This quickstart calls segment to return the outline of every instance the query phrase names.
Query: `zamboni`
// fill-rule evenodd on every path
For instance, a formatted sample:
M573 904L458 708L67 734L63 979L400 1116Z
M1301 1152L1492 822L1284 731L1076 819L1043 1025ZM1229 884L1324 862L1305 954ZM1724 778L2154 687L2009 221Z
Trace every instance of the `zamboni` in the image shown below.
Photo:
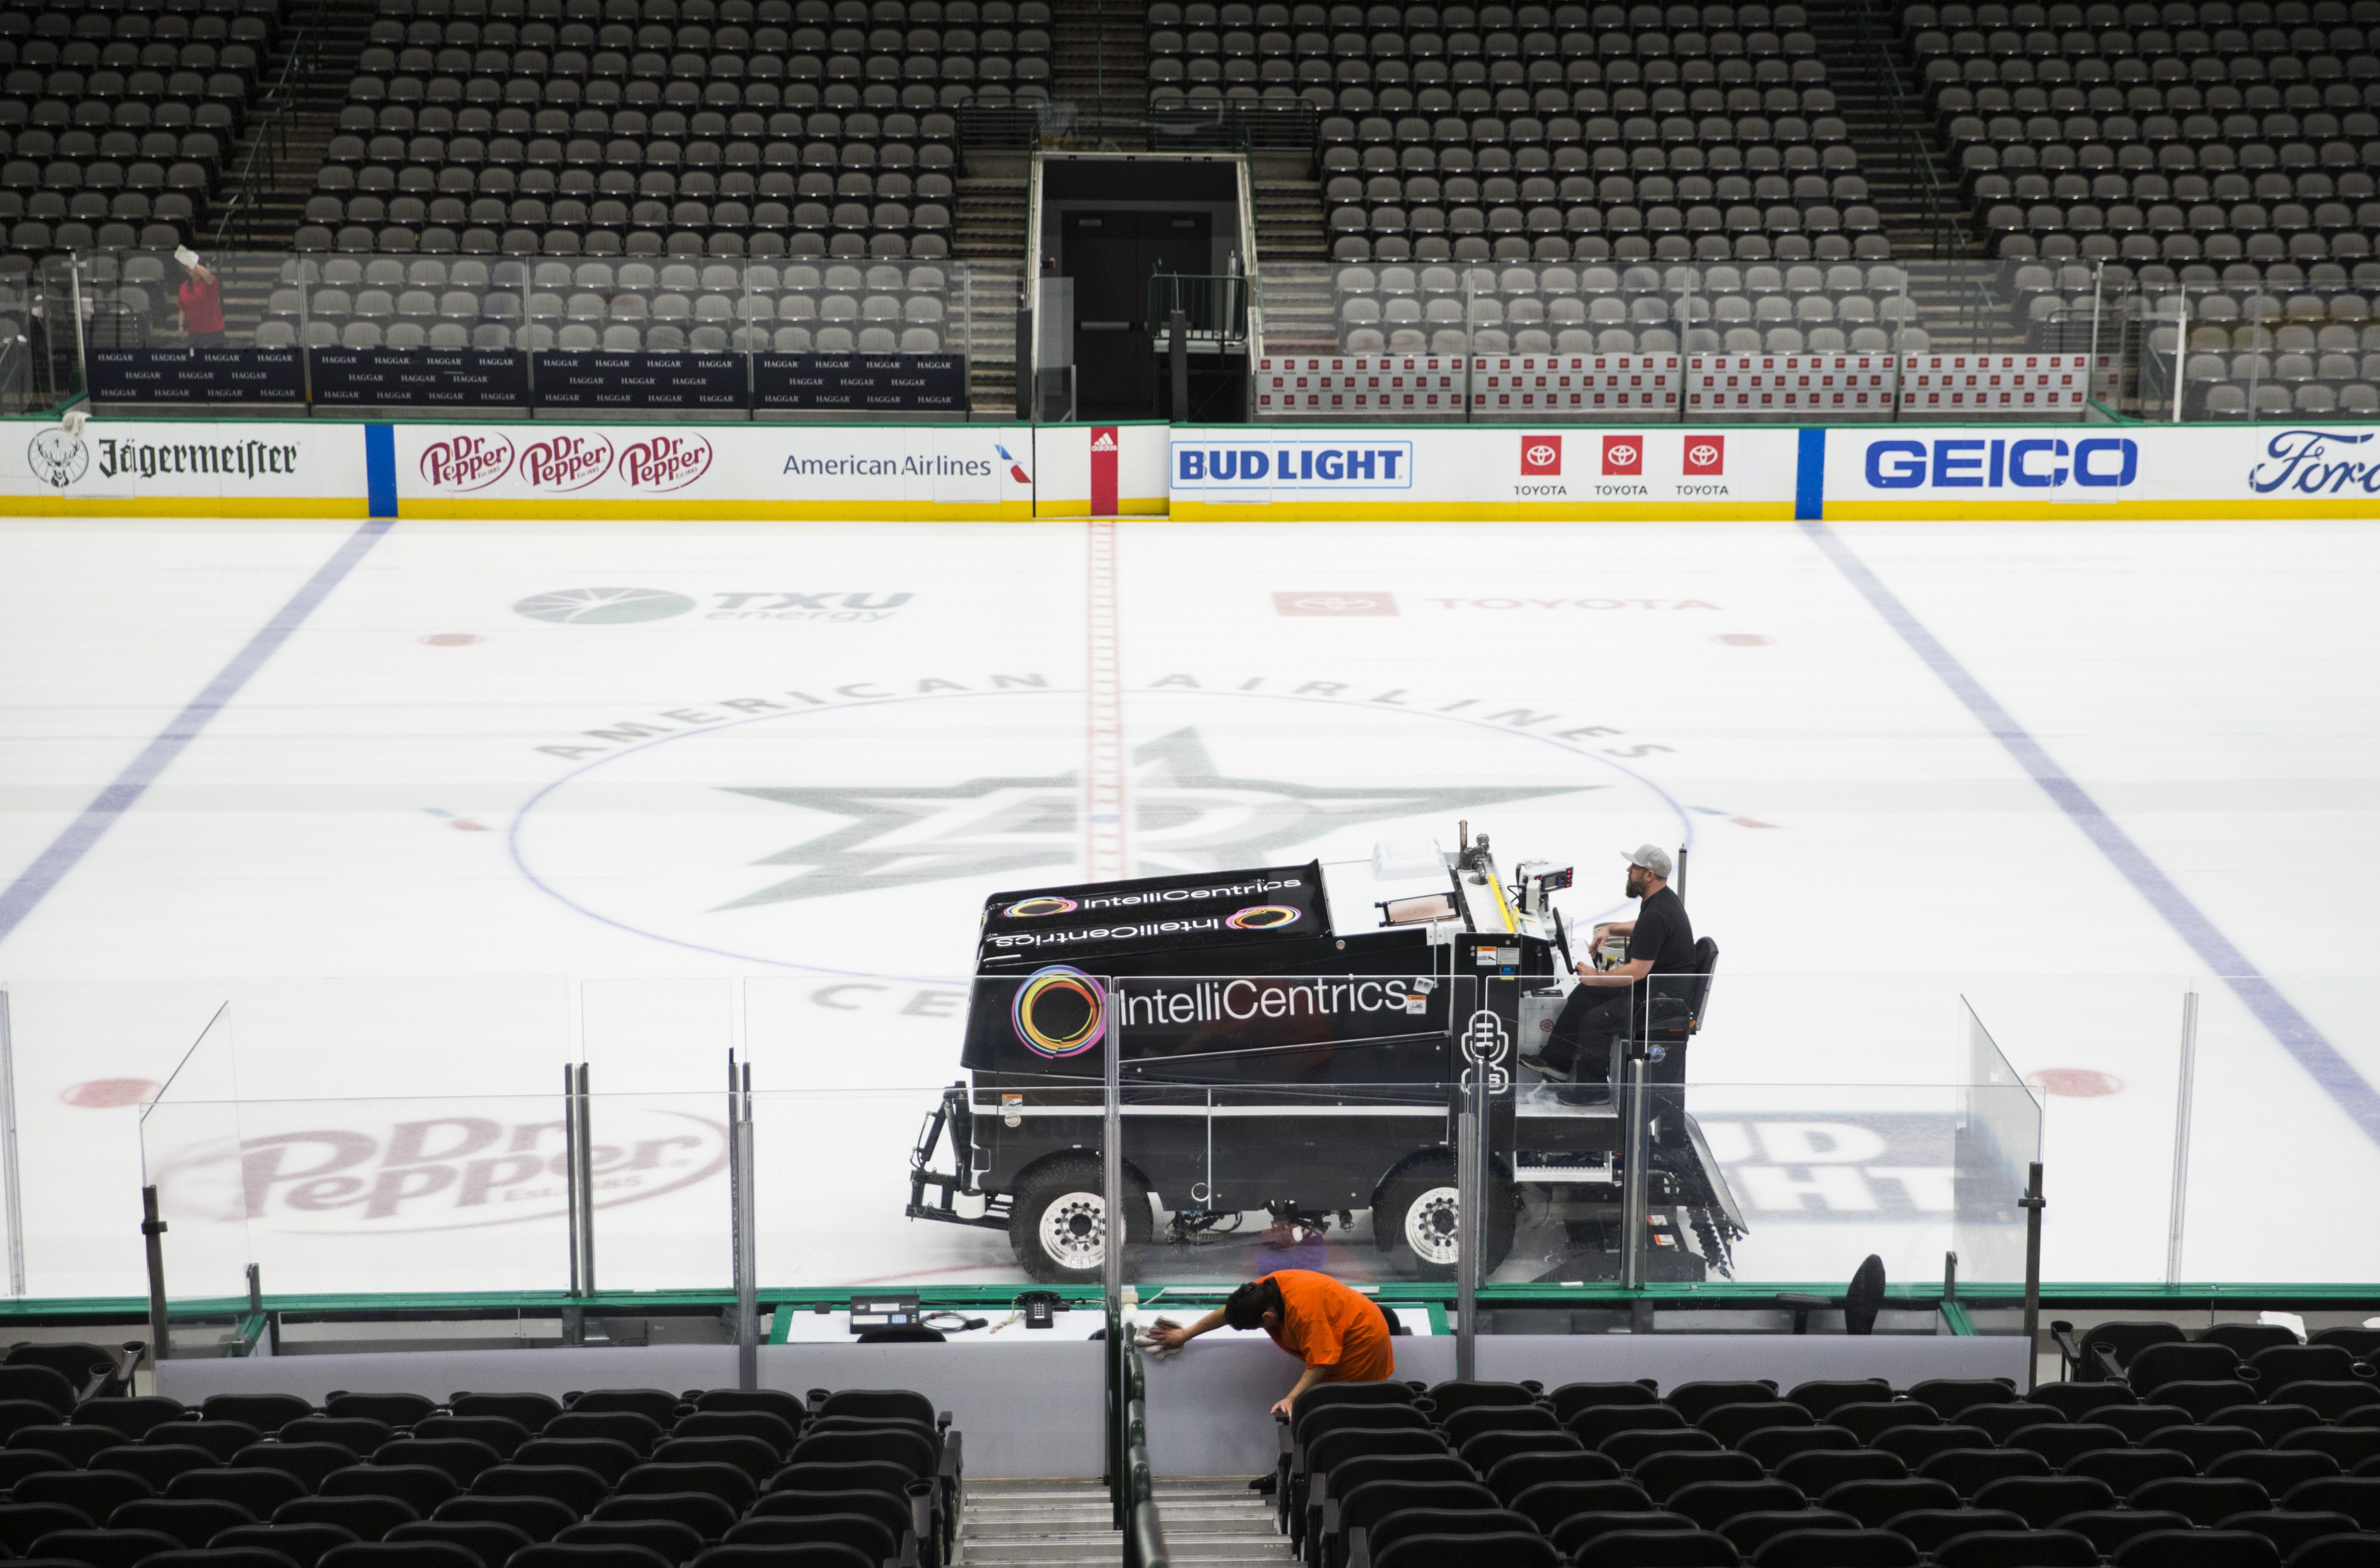
M1621 1098L1611 1082L1573 1083L1537 1055L1570 991L1570 930L1548 900L1572 875L1546 862L1521 862L1511 882L1464 824L1454 851L1406 857L1401 883L1357 918L1331 906L1321 863L1004 892L985 902L961 1060L966 1074L928 1115L912 1159L909 1218L1004 1230L1020 1266L1040 1282L1087 1283L1100 1279L1108 1225L1101 1158L1106 1052L1118 1053L1127 1255L1137 1255L1160 1231L1174 1245L1231 1233L1257 1215L1314 1234L1348 1233L1368 1212L1370 1238L1400 1271L1451 1280L1457 1259L1456 1123L1467 1073L1488 1074L1489 1148L1483 1278L1512 1252L1520 1214L1560 1228L1547 1280L1614 1278L1623 1246ZM1743 1220L1683 1100L1684 1053L1706 1007L1718 948L1705 937L1676 999L1658 999L1609 1063L1616 1081L1630 1052L1647 1063L1646 1278L1695 1280L1726 1269ZM1624 959L1616 942L1593 962Z

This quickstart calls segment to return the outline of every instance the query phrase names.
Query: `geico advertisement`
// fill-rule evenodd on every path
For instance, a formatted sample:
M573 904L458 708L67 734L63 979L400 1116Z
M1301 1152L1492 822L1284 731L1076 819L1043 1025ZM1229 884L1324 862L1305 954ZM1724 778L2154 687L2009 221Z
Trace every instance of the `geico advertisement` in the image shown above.
M2252 426L2123 426L1836 429L1828 432L1826 498L1829 517L1888 516L1914 505L1934 516L1960 507L1974 515L2014 514L2052 506L2108 506L2123 515L2190 517L2368 515L2380 492L2380 445L2372 428L2306 423Z
M0 487L12 495L62 499L227 498L352 501L359 506L366 490L361 433L354 424L315 425L298 420L213 422L75 419L62 423L11 422L0 435Z
M748 515L899 516L949 509L1029 511L1033 492L1030 431L999 427L909 425L870 427L756 424L552 425L535 422L509 425L407 425L396 428L395 474L400 510L419 515L461 515L488 506L565 512L602 504L667 512L707 502L743 508Z
M1436 513L1457 516L1588 515L1610 506L1791 507L1794 494L1795 436L1791 431L1678 425L1618 431L1500 425L1452 429L1343 428L1277 437L1260 426L1176 431L1172 449L1172 487L1176 507L1359 504L1377 515Z

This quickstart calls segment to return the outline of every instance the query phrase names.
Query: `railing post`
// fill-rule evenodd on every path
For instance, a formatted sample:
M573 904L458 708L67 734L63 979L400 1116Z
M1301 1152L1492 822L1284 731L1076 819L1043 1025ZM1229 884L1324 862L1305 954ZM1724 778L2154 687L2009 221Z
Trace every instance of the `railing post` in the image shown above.
M24 1296L27 1287L24 1255L22 1198L12 1037L8 992L0 990L0 1213L5 1213L9 1289L11 1296Z
M565 1164L568 1276L567 1295L574 1303L584 1295L581 1277L579 1165L577 1152L577 1083L575 1067L565 1063L563 1127L565 1135ZM583 1343L583 1313L575 1304L563 1311L563 1340L567 1345Z
M582 1063L577 1067L577 1169L580 1197L578 1210L580 1224L580 1276L584 1293L590 1297L596 1293L595 1201L592 1176L592 1157L591 1093L589 1064Z
M2024 1388L2029 1396L2037 1387L2037 1357L2036 1346L2039 1320L2041 1225L2046 1200L2043 1197L2042 1165L2037 1161L2029 1164L2026 1194L2019 1202L2027 1214L2026 1258L2023 1328L2026 1364Z
M149 1317L152 1368L161 1365L170 1353L162 1236L169 1227L159 1216L158 1189L152 1185L141 1188L143 1217L142 1226L149 1286Z
M739 1065L732 1050L729 1054L729 1091L733 1267L736 1306L737 1388L747 1391L758 1388L757 1256L755 1165L749 1064Z
M1623 1155L1626 1161L1621 1176L1622 1241L1621 1285L1627 1290L1641 1290L1644 1284L1644 1250L1647 1193L1646 1156L1648 1141L1645 1074L1645 1063L1633 1040L1629 1041L1624 1090Z
M2174 350L2170 388L2171 408L2170 423L2177 425L2182 421L2184 378L2187 346L2187 286L2177 285L2175 295L2177 336ZM2253 403L2252 395L2250 415L2253 415Z
M1169 312L1169 359L1172 421L1177 423L1188 422L1189 417L1188 316L1179 306Z
M2169 1288L2180 1283L2184 1234L2194 1087L2194 1066L2199 997L2194 991L2185 991L2178 1070L2173 1161L2170 1188L2166 1282Z

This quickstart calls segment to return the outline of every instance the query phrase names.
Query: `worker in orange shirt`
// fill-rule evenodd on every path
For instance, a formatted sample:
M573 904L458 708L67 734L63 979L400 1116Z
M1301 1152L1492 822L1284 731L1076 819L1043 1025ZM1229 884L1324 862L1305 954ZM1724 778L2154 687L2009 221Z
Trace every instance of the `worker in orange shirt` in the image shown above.
M1287 1416L1305 1392L1322 1382L1385 1380L1394 1373L1390 1328L1375 1302L1324 1274L1305 1270L1281 1270L1235 1289L1223 1306L1186 1328L1162 1324L1148 1331L1145 1342L1153 1348L1176 1351L1196 1337L1225 1326L1239 1331L1262 1327L1283 1351L1300 1357L1305 1367L1293 1389L1272 1407L1272 1414Z

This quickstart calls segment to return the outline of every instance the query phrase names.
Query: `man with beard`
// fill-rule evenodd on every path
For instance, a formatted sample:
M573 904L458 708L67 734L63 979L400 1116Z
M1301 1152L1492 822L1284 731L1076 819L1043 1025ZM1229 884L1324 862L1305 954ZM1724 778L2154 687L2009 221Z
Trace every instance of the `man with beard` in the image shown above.
M1613 1041L1643 1033L1645 1019L1656 998L1676 1000L1695 966L1694 938L1681 899L1669 886L1670 857L1659 847L1645 844L1629 857L1625 895L1642 902L1635 920L1596 926L1590 951L1599 952L1609 935L1627 938L1628 961L1602 972L1584 961L1577 966L1578 986L1568 1000L1541 1055L1541 1062L1581 1085L1605 1085L1609 1079Z

